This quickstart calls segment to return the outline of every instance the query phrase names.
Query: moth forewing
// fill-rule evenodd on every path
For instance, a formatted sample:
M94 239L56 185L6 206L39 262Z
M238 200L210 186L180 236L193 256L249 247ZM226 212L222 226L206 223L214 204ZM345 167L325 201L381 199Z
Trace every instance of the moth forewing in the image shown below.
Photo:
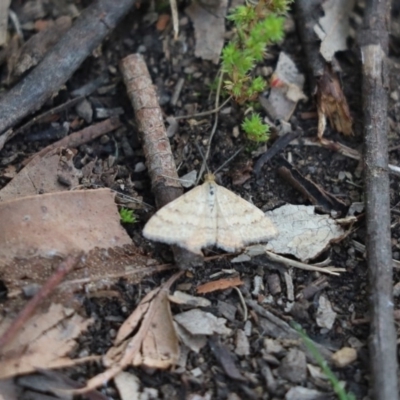
M222 248L227 251L237 251L243 248L250 243L257 243L266 241L276 236L277 231L271 220L265 216L263 212L255 206L222 186L218 186L218 194L216 197L218 211L217 226L217 246Z

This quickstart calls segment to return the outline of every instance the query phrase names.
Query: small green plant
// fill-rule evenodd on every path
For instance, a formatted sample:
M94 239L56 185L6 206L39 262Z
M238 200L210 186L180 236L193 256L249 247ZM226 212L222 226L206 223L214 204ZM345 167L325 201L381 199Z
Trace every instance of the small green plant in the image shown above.
M263 60L266 53L266 47L281 40L284 34L283 27L284 20L283 16L288 10L290 4L294 0L260 0L254 4L248 0L245 5L237 6L227 18L234 23L236 33L231 40L224 48L222 52L222 69L225 88L238 104L254 101L265 88L267 84L261 76L254 77L252 73L257 63ZM268 140L268 126L262 123L259 116L255 119L249 118L250 125L254 125L257 118L264 127L264 133L249 134L246 130L249 140L262 141Z
M129 209L123 208L122 207L119 211L120 217L122 223L131 224L132 224L136 222L136 216L134 215L134 211Z
M307 348L313 356L315 360L318 364L327 378L330 382L334 391L337 395L339 400L356 400L355 396L351 393L346 393L346 392L333 372L329 367L326 361L316 347L313 342L299 324L292 322L292 325L297 332L298 332Z
M256 142L263 142L269 139L269 135L270 129L268 125L263 122L259 114L251 114L250 116L245 118L241 126L243 130L246 134L249 139Z

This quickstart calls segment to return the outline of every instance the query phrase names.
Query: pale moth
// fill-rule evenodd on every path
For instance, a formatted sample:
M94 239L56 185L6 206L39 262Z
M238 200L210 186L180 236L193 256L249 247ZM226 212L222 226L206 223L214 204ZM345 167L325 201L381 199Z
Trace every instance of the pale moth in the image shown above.
M204 183L164 206L153 215L144 227L143 234L146 238L170 244L176 244L195 253L201 253L201 249L210 246L216 246L228 252L234 252L243 248L250 243L257 243L267 241L276 236L277 230L272 222L261 210L232 192L216 183L214 175L206 174Z

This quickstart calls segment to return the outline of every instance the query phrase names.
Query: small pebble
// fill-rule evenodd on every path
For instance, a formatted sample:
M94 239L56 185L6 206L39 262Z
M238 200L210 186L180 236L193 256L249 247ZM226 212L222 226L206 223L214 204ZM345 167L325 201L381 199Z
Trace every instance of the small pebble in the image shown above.
M347 366L352 363L357 359L357 352L355 349L348 347L344 347L333 354L331 358L334 363L338 368L342 368Z
M37 294L41 288L42 287L38 284L32 283L34 284L30 284L22 288L23 293L26 298L31 298Z
M136 164L134 168L134 172L137 173L142 172L146 170L146 167L144 163L142 162L140 162Z

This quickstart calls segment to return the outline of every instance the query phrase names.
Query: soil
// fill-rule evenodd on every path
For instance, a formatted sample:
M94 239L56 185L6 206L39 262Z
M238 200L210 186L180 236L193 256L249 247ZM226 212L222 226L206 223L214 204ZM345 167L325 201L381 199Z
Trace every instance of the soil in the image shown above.
M145 3L128 15L95 53L89 57L56 96L47 102L40 113L71 99L71 92L104 74L108 76L108 83L87 98L93 108L122 109L120 117L124 127L80 147L74 161L78 169L89 159L107 160L112 155L119 169L115 181L109 186L118 191L124 186L132 188L127 194L140 196L146 204L155 205L149 175L141 167L145 161L130 102L118 68L119 60L136 51L143 55L159 95L159 101L165 116L180 116L214 109L215 93L210 90L218 71L218 66L194 56L195 39L192 24L184 14L185 2L180 2L180 38L174 42L171 27L159 32L154 25L161 11L151 12ZM186 273L176 284L194 294L197 286L208 281L213 274L220 272L220 277L229 276L228 271L236 271L245 283L240 289L245 299L265 300L262 304L269 311L284 321L297 321L314 341L334 352L346 346L357 348L357 360L344 368L333 368L335 374L358 399L367 400L369 387L368 326L368 295L367 270L364 255L355 249L353 240L366 243L362 214L349 235L320 256L319 261L331 258L331 265L347 269L338 277L294 269L290 273L294 284L295 302L289 306L284 274L289 271L281 265L275 265L260 256L244 263L231 263L231 256L211 257L223 253L217 249L208 249L204 254L212 259L201 268ZM159 399L183 399L195 394L202 396L212 392L211 399L285 399L290 388L300 386L322 392L321 397L303 397L308 398L334 399L335 395L327 381L308 372L305 379L288 379L284 361L291 349L298 349L297 344L285 339L281 341L283 348L272 360L265 357L265 329L257 323L259 317L253 309L249 314L250 328L243 319L244 308L235 289L230 289L205 295L212 303L206 310L218 317L225 317L224 308L228 304L235 310L226 325L233 330L231 336L215 336L198 354L190 352L185 366L171 371L140 368L128 368L139 377L142 388L154 388ZM232 132L240 126L245 110L230 102L221 112L207 167L214 172L242 146L244 150L216 175L219 183L265 211L287 204L309 205L309 201L278 174L279 161L273 159L264 166L258 179L252 175L243 183L232 185L232 178L243 173L268 147L247 142L242 133L237 138ZM120 279L112 288L118 296L86 296L82 313L96 320L87 333L81 338L75 354L104 354L111 346L118 328L134 309L145 293L157 287L172 274L167 271L149 277L134 285ZM287 146L280 154L291 162L301 173L349 206L363 200L362 170L358 162L325 148L303 145L300 139L300 144ZM210 115L196 120L179 120L179 128L170 140L179 176L200 168L202 161L198 146L205 152L214 118ZM328 128L324 136L356 149L362 149L361 71L359 55L354 44L352 49L340 54L341 79L354 121L354 137L344 137ZM7 160L19 154L11 163L2 162L0 169L0 186L5 186L9 181L5 172L8 165L13 165L19 170L24 160L55 140L37 140L34 135L49 128L50 124L37 124L7 143L0 154L0 160ZM140 232L153 211L140 206L136 211L138 222L127 229L136 245L161 263L173 261L169 246L146 241ZM390 112L390 147L400 145L399 111L400 107L398 61L400 47L393 38L391 49L392 61ZM288 29L284 42L269 49L267 59L260 67L275 67L280 52L285 51L294 61L301 72L307 75L306 64L296 29ZM302 130L302 137L315 138L317 125L315 101L306 86L307 101L300 102L290 120L293 130ZM391 176L392 233L393 257L400 261L399 201L398 178ZM332 329L320 328L316 322L316 312L321 294L329 299L337 316ZM72 378L84 382L102 370L102 366L91 364L64 371ZM219 354L225 348L244 379L233 379L227 374ZM248 330L249 355L239 356L235 353L237 330ZM121 399L111 381L99 390L111 399ZM61 113L58 123L77 120L76 108ZM320 289L307 297L304 290L321 278L324 282ZM179 79L185 80L175 106L170 103ZM256 277L261 277L265 289L257 295L252 294ZM400 148L390 151L390 164L398 165ZM183 306L172 305L173 314L185 310ZM88 2L75 1L76 6L80 11ZM48 1L49 16L54 17L51 11L54 1ZM399 282L399 273L395 269L394 283ZM272 372L273 385L266 371ZM95 114L92 123L101 121ZM3 90L8 89L3 78ZM3 77L7 70L3 64Z

